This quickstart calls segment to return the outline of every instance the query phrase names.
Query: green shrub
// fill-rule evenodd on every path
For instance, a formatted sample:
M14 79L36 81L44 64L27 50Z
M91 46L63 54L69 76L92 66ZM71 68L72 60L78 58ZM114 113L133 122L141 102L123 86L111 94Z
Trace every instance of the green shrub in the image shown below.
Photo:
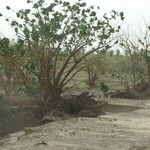
M108 92L109 91L109 87L103 82L102 81L98 87L103 93L104 94Z

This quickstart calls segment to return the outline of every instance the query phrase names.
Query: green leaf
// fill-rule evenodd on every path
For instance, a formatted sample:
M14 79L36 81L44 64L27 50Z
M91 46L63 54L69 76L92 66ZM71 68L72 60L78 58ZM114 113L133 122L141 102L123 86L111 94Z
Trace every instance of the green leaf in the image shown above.
M118 40L117 39L114 43L114 44L118 44Z
M11 24L12 27L16 25L16 21L12 21Z
M16 15L19 19L20 16L20 13L16 13Z
M18 33L18 28L15 28L15 32Z
M89 13L89 12L92 10L88 9L85 11Z
M26 14L28 14L32 11L30 9L26 9L25 13L26 11Z
M31 67L32 70L34 70L36 66L34 62L32 62L30 67Z
M64 1L63 6L69 6L71 4L69 2L65 2Z
M22 28L23 27L20 23L19 26L19 28Z
M94 6L90 6L90 9L94 9Z
M86 3L79 3L80 8L81 7L85 7L86 5Z
M27 0L27 3L31 3L32 1L31 0Z
M33 6L33 8L37 9L39 6L36 2Z
M93 10L90 14L90 16L96 16L96 12L94 11Z
M31 22L33 23L37 20L34 19L32 19Z
M120 13L121 20L124 20L125 19L124 14L125 13L121 12Z
M12 9L8 6L6 6L6 9L8 10Z

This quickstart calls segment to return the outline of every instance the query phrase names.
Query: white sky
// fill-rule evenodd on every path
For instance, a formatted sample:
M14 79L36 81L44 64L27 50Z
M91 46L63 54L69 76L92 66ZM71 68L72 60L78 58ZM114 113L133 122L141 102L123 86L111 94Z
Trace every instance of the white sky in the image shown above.
M130 29L131 27L136 33L137 28L142 27L143 22L144 24L144 19L150 26L150 0L83 0L88 4L98 6L100 6L100 8L102 11L103 12L109 12L110 10L123 11L125 15L125 20L123 24L124 28ZM20 9L26 7L25 2L27 0L0 0L0 12L1 12L7 16L11 16L11 14L8 14L5 8L7 5L14 9L15 10ZM13 38L14 34L8 24L4 20L0 19L0 34L2 34L8 37L8 36ZM50 2L52 0L46 0ZM72 1L77 1L75 0L69 0Z

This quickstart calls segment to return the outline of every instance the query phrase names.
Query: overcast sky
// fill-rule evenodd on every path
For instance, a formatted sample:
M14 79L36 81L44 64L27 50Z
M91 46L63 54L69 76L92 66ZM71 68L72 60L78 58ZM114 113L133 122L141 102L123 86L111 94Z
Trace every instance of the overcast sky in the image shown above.
M100 6L101 11L104 12L109 12L110 10L123 11L125 15L125 20L122 27L131 28L136 32L137 28L142 27L143 22L144 24L144 19L149 25L150 23L150 0L83 0L86 2L91 5ZM10 6L15 10L20 9L26 7L26 3L24 2L27 0L0 0L0 11L7 16L11 16L11 14L8 14L5 8L8 4ZM0 19L0 34L2 34L5 36L13 37L14 35L14 34L9 26L4 20ZM69 0L72 1L77 1L75 0ZM48 0L46 1L50 1L52 0Z

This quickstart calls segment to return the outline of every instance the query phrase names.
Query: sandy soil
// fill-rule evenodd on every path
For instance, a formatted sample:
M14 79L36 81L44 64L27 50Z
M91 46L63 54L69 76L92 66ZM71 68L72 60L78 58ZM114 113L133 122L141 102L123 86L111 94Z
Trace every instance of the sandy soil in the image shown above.
M23 131L12 134L8 137L0 141L0 150L150 150L150 100L132 100L116 99L112 99L109 106L103 109L107 111L107 115L96 118L73 118L68 120L49 123L45 125L33 128L25 128Z

